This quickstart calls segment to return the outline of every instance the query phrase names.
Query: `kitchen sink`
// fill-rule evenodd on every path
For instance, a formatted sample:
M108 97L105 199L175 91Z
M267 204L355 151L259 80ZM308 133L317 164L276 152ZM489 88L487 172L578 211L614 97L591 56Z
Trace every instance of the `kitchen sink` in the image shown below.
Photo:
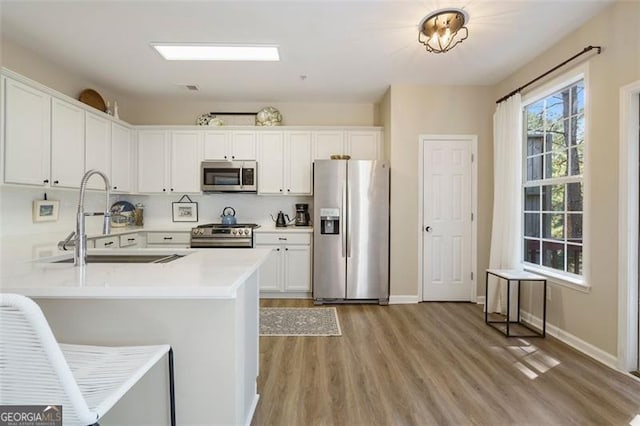
M177 254L165 255L155 255L121 254L89 254L87 257L87 263L168 263L186 256ZM75 259L71 258L51 262L54 263L73 263Z

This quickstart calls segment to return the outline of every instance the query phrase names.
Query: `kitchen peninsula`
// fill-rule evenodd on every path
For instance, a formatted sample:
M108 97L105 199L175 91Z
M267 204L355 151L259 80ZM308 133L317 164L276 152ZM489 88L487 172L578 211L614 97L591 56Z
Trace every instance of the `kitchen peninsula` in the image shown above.
M114 254L177 254L185 256L168 263L149 264L129 263L89 263L83 268L67 263L52 263L70 254L33 260L17 259L7 262L12 253L27 253L31 250L12 250L7 241L2 241L2 292L22 294L32 298L41 306L57 339L65 343L105 345L138 345L168 343L173 347L175 359L176 416L178 424L249 424L257 403L256 378L258 374L258 270L270 252L265 249L234 250L230 249L204 250L174 249L90 250L89 253ZM156 365L104 418L101 424L168 424L168 374L164 362Z

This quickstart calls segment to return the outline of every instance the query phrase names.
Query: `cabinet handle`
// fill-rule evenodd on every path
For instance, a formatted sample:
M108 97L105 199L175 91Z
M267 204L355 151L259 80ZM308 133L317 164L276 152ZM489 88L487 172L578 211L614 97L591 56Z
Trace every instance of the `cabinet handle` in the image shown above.
M105 242L104 245L105 246L109 246L113 244L113 241L109 242Z
M59 184L59 182L60 181L56 180L52 183L57 184Z
M275 249L278 251L280 251L280 248Z
M235 156L232 156L232 159L235 159Z
M46 179L42 182L45 183L49 183L49 179Z
M291 192L291 190L289 189L287 189L287 192Z
M175 190L172 188L169 190L172 192Z
M283 192L283 189L278 190L281 192Z
M135 238L128 238L128 241L135 241Z
M171 240L174 238L172 237L165 237L162 239L167 240Z
M286 248L285 247L285 251L288 251L290 249Z
M113 189L116 190L119 188L116 186L114 186Z
M163 192L166 192L166 190L167 189L163 188Z
M225 159L229 158L225 155L224 158Z
M278 237L279 240L283 241L287 241L287 238L282 237Z

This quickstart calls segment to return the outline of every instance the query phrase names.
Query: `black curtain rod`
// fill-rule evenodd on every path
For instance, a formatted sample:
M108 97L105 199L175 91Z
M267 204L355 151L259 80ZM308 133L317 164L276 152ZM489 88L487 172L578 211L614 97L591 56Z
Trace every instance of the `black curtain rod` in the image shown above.
M600 54L603 48L599 46L588 46L582 50L582 51L549 70L530 81L523 85L506 95L496 101L496 105L516 94L520 92L524 89L557 70L570 62L592 50L597 48L597 54Z

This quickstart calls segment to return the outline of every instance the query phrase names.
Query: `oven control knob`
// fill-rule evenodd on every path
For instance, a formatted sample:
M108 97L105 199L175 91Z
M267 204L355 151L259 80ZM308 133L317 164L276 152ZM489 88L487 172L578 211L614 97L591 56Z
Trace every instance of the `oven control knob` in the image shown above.
M198 230L197 229L193 229L192 232L193 235L197 235L198 234Z
M205 233L204 229L200 229L199 232L200 235L203 235Z
M242 230L239 230L239 234L244 235L245 234L245 230L244 229L240 229Z

